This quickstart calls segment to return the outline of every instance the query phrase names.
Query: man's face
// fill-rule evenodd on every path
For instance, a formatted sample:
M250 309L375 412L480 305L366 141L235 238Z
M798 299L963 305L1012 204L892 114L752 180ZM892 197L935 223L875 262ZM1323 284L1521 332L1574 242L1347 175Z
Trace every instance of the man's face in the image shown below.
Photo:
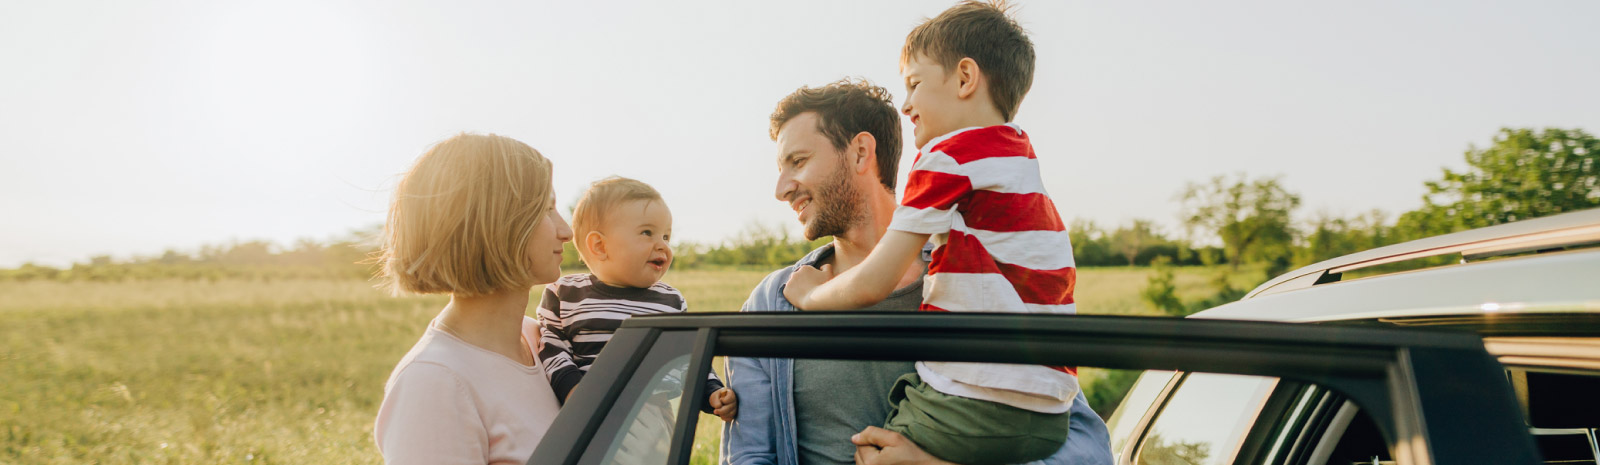
M907 90L902 113L909 117L914 126L914 136L916 147L920 150L932 139L961 128L955 126L951 121L956 112L960 83L954 73L948 73L945 68L924 55L919 54L905 64L901 70Z
M786 122L777 137L779 174L775 194L776 198L789 204L803 225L806 239L813 240L819 237L841 235L860 222L862 197L851 181L851 171L844 155L818 129L818 116L814 113L804 113Z

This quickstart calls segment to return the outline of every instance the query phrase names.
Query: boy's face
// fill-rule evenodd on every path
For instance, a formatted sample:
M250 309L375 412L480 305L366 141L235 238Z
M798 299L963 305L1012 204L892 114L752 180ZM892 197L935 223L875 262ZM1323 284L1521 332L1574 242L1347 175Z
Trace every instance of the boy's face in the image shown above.
M672 215L662 201L646 200L632 200L620 204L606 214L603 228L588 235L580 247L590 247L586 256L589 268L602 281L610 285L644 288L651 286L661 279L670 266L673 255L669 243L672 226Z
M959 81L954 73L950 73L943 67L924 55L918 54L906 63L901 70L907 91L902 112L909 117L914 126L914 136L916 147L920 150L930 140L960 128L955 123L959 101Z

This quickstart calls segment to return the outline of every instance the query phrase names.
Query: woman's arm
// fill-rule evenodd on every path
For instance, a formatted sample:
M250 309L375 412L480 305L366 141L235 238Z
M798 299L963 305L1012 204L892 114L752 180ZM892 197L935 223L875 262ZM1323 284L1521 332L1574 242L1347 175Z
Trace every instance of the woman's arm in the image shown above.
M467 390L452 371L441 365L422 362L415 362L403 368L385 394L375 425L375 439L387 464L483 464L487 460L488 434Z
M830 279L831 272L825 264L823 269L803 266L790 277L784 291L784 296L797 307L804 310L850 310L870 306L886 298L895 288L900 279L919 256L930 235L893 230L888 230L865 260L855 267Z

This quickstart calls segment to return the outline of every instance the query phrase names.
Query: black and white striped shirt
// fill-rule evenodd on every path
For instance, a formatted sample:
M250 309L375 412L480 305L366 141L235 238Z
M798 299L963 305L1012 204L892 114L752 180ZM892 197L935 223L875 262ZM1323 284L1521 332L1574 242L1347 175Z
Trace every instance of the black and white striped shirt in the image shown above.
M684 312L687 308L685 300L680 292L667 284L658 282L647 288L618 287L605 284L589 273L565 276L545 287L538 311L543 346L538 355L559 401L563 403L623 321L635 315ZM706 395L724 387L714 376L707 380Z

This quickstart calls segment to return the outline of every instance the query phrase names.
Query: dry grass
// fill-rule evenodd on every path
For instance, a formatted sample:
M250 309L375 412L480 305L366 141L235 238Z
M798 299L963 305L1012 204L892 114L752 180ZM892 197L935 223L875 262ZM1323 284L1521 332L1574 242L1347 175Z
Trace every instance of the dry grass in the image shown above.
M392 298L360 281L314 280L242 281L173 281L107 283L0 282L0 442L0 463L378 463L381 459L371 441L372 420L388 373L446 301L442 296ZM672 271L667 280L685 293L693 311L736 310L765 271ZM1081 273L1079 309L1085 313L1136 314L1148 312L1138 298L1147 269L1088 269ZM696 457L714 456L718 419L703 416ZM1203 293L1208 273L1183 269L1179 288L1193 296Z

